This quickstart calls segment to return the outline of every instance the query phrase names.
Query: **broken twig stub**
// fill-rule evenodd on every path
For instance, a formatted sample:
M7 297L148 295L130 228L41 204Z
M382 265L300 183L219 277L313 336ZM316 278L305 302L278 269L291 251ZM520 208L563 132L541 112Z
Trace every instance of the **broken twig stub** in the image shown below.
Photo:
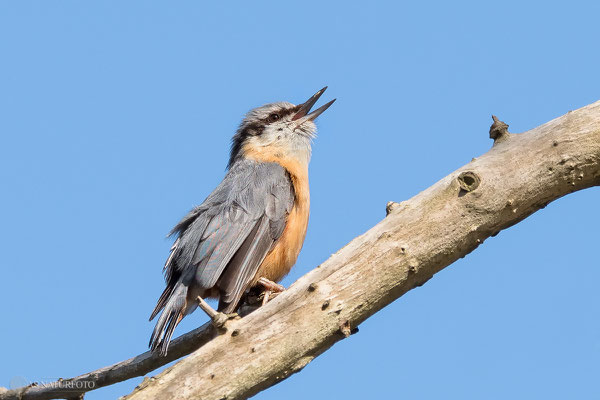
M493 123L490 128L489 137L494 140L494 144L495 144L506 139L510 136L508 129L509 125L504 122L499 120L495 115L492 115Z

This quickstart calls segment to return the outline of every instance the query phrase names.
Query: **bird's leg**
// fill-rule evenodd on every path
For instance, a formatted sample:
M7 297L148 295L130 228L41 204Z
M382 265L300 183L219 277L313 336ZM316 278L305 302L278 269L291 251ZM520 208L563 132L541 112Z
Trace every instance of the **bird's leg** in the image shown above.
M257 283L261 285L268 291L274 292L277 293L285 291L285 287L274 282L266 278L262 277L260 277Z
M264 306L269 300L269 298L272 292L271 290L265 290L263 293L263 297L261 306Z
M267 279L268 278L260 277L257 283L264 287L265 289L263 293L262 306L264 306L269 300L271 298L275 297L275 295L284 291L285 287Z
M200 296L198 296L197 299L199 306L211 319L213 325L217 328L222 328L225 324L229 318L229 316L221 312L215 310Z

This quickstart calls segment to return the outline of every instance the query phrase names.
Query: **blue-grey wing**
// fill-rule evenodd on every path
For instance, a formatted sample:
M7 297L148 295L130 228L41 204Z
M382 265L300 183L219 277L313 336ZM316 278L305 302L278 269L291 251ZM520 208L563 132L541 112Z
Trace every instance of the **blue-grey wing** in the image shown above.
M294 203L294 193L289 177L285 173L285 179L281 178L272 185L266 194L263 214L229 263L226 269L219 279L218 286L221 292L219 305L219 309L227 313L235 310L241 296L256 273L263 260L282 234L285 227L288 215Z
M227 304L228 309L235 308L247 285L270 250L281 235L285 227L287 217L294 203L294 191L289 176L283 167L274 163L260 163L248 160L240 160L230 169L222 183L208 197L203 204L192 210L172 231L177 237L165 266L166 289L158 303L153 315L157 314L167 301L175 284L180 281L187 286L192 285L199 289L209 289L217 285L221 293L221 301Z

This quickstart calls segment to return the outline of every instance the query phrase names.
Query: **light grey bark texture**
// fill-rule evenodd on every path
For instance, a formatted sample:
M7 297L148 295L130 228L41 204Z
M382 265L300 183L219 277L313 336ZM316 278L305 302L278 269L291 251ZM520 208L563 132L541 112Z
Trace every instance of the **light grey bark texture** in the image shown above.
M414 287L422 285L437 272L472 251L489 237L525 218L552 201L574 191L600 185L600 102L596 102L522 134L507 133L507 125L495 118L489 133L495 144L490 151L451 174L408 201L388 204L386 218L364 234L359 236L321 265L298 280L290 288L260 309L241 319L228 321L219 335L208 325L177 341L168 360L196 349L194 353L153 378L147 379L126 399L244 399L298 372L313 359L338 341L351 334L361 322ZM96 382L95 388L142 375L164 364L163 360L146 353L134 358L72 379ZM80 392L72 391L59 393L50 387L32 387L0 393L0 400L25 399L76 398Z
M138 387L127 399L244 399L282 380L301 369L339 340L347 336L364 320L411 289L423 284L437 272L472 251L489 237L525 218L554 200L572 192L600 184L600 101L521 134L509 134L505 124L495 118L490 133L495 143L491 150L407 201L388 204L388 216L363 235L359 236L321 265L298 280L285 292L257 311L242 319L229 321L224 332L178 363Z
M43 384L33 384L22 388L11 390L0 388L0 400L37 400L60 399L76 399L85 392L107 386L136 377L142 376L192 352L215 337L216 331L209 322L202 326L175 339L170 345L168 355L162 357L149 351L132 358L80 375L76 377Z

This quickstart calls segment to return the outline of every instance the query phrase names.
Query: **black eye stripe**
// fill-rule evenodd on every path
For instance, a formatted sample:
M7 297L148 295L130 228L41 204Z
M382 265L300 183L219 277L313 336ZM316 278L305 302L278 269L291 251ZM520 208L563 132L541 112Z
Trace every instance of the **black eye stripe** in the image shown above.
M257 136L261 135L264 131L267 125L271 123L276 122L289 115L297 112L301 105L295 106L296 107L282 109L275 111L265 118L245 125L239 133L238 139L240 143L244 140L242 139L252 136ZM273 121L269 119L275 114L279 116L278 120Z
M242 132L242 136L257 136L263 133L263 132L265 128L265 124L261 122L255 122L246 126Z
M232 139L230 155L230 159L227 167L230 168L240 153L244 143L249 137L261 135L269 123L268 119L273 113L277 113L281 119L286 117L293 113L296 113L302 105L298 105L290 108L282 108L270 114L267 117L260 120L255 120L250 123L244 121Z
M264 118L260 120L267 124L270 123L275 122L282 119L298 110L300 106L296 106L291 108L281 109L270 114L265 118ZM280 117L275 120L271 120L271 117L275 114L279 116Z

